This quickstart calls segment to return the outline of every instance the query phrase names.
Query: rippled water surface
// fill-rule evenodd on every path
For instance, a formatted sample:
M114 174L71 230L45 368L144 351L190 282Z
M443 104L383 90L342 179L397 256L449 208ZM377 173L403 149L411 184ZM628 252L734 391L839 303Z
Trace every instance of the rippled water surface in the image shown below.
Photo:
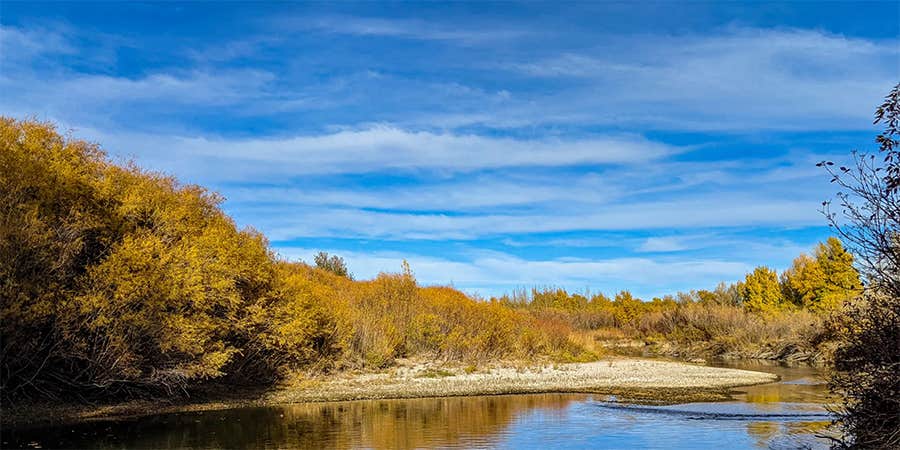
M827 391L816 369L769 366L745 366L741 367L780 374L782 382L739 389L734 401L657 406L620 404L601 396L553 394L343 402L160 415L126 421L96 422L59 428L23 430L5 433L3 448L14 446L84 448L417 448L429 447L484 448L644 448L676 449L687 448L827 448L828 442L816 435L826 432L830 419L823 405L828 400Z

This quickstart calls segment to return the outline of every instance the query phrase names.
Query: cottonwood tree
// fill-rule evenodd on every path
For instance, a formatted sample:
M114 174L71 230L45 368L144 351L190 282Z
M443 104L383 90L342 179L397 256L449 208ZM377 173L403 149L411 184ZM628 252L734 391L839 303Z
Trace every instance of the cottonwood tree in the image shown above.
M754 271L746 275L745 280L739 283L737 288L741 296L743 305L748 311L767 313L774 313L784 308L785 304L778 278L777 272L767 267L757 267Z
M853 256L845 250L839 239L831 237L825 242L817 245L812 256L804 254L795 259L791 267L782 274L782 284L786 299L798 306L817 312L831 312L838 308L846 301L859 295L861 288L859 274L853 266Z

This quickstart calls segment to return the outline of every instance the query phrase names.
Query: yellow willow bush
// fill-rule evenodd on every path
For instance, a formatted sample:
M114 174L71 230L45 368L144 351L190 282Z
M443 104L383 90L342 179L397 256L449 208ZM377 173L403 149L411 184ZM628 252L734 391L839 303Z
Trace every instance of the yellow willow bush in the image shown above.
M372 281L352 282L348 280L332 280L343 288L344 292L342 296L348 300L351 324L349 340L350 345L348 357L351 365L362 366L382 367L392 362L394 358L406 355L409 341L408 337L413 308L416 301L418 286L409 271L401 274L380 274Z
M0 386L4 400L34 397L120 395L153 392L173 394L213 378L252 382L270 381L290 370L339 368L345 366L386 366L395 358L426 352L449 358L503 357L554 352L572 346L558 330L547 329L526 313L474 300L450 288L419 288L407 264L399 274L381 274L373 280L360 282L303 264L277 261L263 236L252 230L241 230L220 210L221 196L129 164L112 164L98 146L64 137L48 124L2 118L0 122Z
M219 377L241 352L243 316L255 302L265 298L275 285L274 263L264 238L251 230L241 231L218 208L221 198L196 186L183 186L171 178L145 172L136 167L112 165L97 147L61 137L49 125L2 120L2 210L0 214L2 253L2 373L5 396L30 391L49 396L68 387L112 392L139 387L182 389L188 381Z
M489 359L543 355L559 356L579 355L583 352L567 338L571 329L567 324L561 329L550 326L538 319L495 302L478 301L453 288L445 287L418 287L407 266L401 274L381 274L372 281L352 282L336 278L332 280L346 289L345 298L349 298L352 336L347 359L350 365L381 367L391 362L394 358L425 354L442 359L474 361Z
M238 373L254 374L254 378L285 375L284 371L309 368L329 369L337 365L349 347L350 314L347 301L339 295L335 287L320 281L330 275L301 264L278 262L276 266L275 288L248 307L243 323L239 324L245 352L238 358L234 368Z
M420 351L433 352L449 358L475 360L511 355L523 357L568 350L568 328L561 331L547 326L539 321L494 302L478 302L453 289L446 287L432 287L421 289L422 306L420 315L422 323L431 324L417 331L415 344ZM444 335L443 339L436 338Z
M87 360L98 362L110 379L146 381L167 386L186 380L222 376L222 370L240 351L232 339L242 331L236 327L247 308L271 290L274 282L273 268L265 240L255 232L237 230L231 220L218 210L219 198L193 186L181 187L172 179L145 174L134 168L126 171L112 166L101 181L100 194L109 199L108 211L117 219L121 239L105 249L106 257L89 267L79 281L84 291L72 299L81 326L67 327L67 341L80 343L76 350ZM92 338L86 342L81 342L85 329Z
M49 125L3 119L0 123L2 146L0 153L0 244L2 363L3 396L39 394L50 397L64 390L102 390L110 393L142 386L170 390L182 388L188 381L220 376L246 349L240 345L251 341L240 326L253 305L274 295L275 267L264 238L253 231L241 231L217 208L221 198L195 186L182 186L171 178L111 164L96 146L63 138Z

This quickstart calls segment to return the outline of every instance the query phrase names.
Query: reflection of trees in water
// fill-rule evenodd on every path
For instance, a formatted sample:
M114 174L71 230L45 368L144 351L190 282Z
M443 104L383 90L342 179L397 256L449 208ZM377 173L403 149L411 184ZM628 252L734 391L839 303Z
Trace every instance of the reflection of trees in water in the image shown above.
M741 387L734 389L742 394L736 396L736 399L756 404L762 410L776 410L779 402L796 403L828 403L832 398L824 381L824 373L821 368L802 366L788 367L775 363L763 361L745 362L732 362L723 366L737 369L762 371L776 374L782 377L782 381L777 383ZM769 409L766 404L771 405Z
M783 401L782 397L785 395L785 390L781 384L774 384L776 385L756 386L752 389L747 390L744 398L747 402L752 403L759 404L760 409L773 409L780 408L779 402Z
M546 414L562 416L570 403L585 396L557 394L542 395L467 397L301 404L266 408L246 408L198 413L173 414L115 423L88 423L51 430L29 431L13 437L13 441L25 445L33 441L47 447L84 448L181 448L190 447L247 449L266 448L419 448L433 446L483 446L498 442L503 432L520 414L537 409Z
M748 435L754 437L757 441L757 445L762 447L766 447L766 445L772 438L778 434L780 424L773 422L766 422L762 421L760 422L751 422L746 425Z
M814 443L817 447L825 442L816 440L814 436L829 435L831 421L774 422L770 421L748 423L746 427L748 435L756 439L756 446L760 448L811 448ZM778 439L782 440L783 446L772 446Z
M769 405L773 408L778 408L780 402L795 403L827 403L831 397L825 384L789 384L780 383L776 384L761 385L739 388L744 394L737 398L756 405L760 408L765 410Z
M540 409L561 414L563 409L577 397L562 395L465 397L422 399L395 401L367 401L344 403L298 405L284 408L284 425L312 422L320 427L300 434L295 442L312 446L390 448L420 448L434 445L485 444L495 442L517 415L529 410ZM302 442L310 438L316 439L318 443Z
M831 425L831 421L806 421L802 422L790 422L786 424L787 429L790 430L790 434L819 434L829 429Z

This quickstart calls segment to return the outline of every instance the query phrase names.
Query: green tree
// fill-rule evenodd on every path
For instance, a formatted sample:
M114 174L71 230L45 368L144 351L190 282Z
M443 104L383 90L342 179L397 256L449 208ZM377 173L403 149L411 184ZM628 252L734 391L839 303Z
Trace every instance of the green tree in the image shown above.
M352 275L350 274L343 258L336 255L330 255L326 252L319 251L314 257L315 266L320 269L325 270L334 274L352 279Z
M723 282L720 282L713 291L703 290L696 291L697 298L700 303L707 304L738 306L741 301L741 297L735 284L727 284Z

